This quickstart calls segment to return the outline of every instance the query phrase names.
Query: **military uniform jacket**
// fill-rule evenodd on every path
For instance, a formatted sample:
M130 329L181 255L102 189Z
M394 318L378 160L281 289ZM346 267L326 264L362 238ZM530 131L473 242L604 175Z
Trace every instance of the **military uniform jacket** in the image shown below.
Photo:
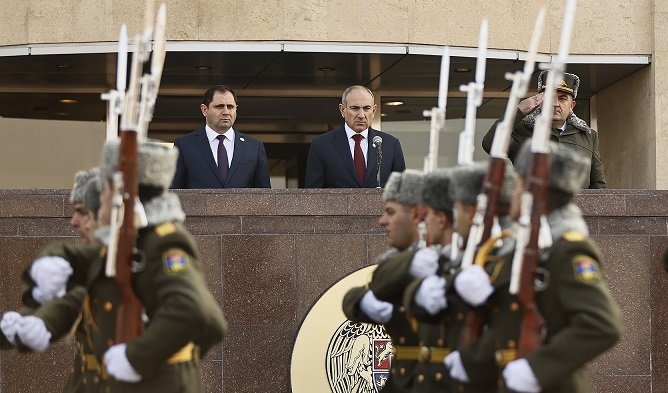
M112 391L127 392L201 392L198 358L196 353L193 360L168 364L168 359L191 342L198 346L202 356L215 344L221 340L227 326L219 306L208 290L201 268L198 251L193 240L181 225L173 222L167 222L140 230L137 240L137 247L144 263L143 269L133 274L132 282L134 291L144 306L148 321L142 334L127 344L126 354L131 365L143 378L138 384L113 383ZM89 288L92 329L98 333L93 335L94 352L100 362L109 346L113 345L116 311L120 302L120 293L113 278L106 277L104 273L104 257L99 257L92 262L78 246L61 245L58 250L51 249L48 254L62 256L72 264L74 273L70 281L74 284L85 284Z
M602 188L606 188L606 183L603 165L599 150L598 132L590 128L585 124L578 124L579 128L568 122L565 129L561 134L559 129L552 129L550 137L552 141L572 147L587 157L591 159L591 168L590 173L585 179L581 188L590 188L595 189ZM533 133L533 127L530 127L522 121L525 115L518 111L516 117L514 128L511 134L508 150L508 156L510 160L514 162L520 148L524 142L532 137ZM492 126L483 139L482 144L484 150L489 153L490 152L497 126L502 119L498 119Z
M538 308L546 322L546 334L542 346L535 352L526 357L544 393L568 393L591 392L592 388L584 367L587 363L614 345L621 333L621 318L618 308L610 296L599 266L600 252L591 239L575 231L571 231L558 238L553 247L544 254L539 266L547 271L544 289L537 292L536 300ZM463 363L471 379L483 380L488 384L493 384L495 379L501 380L500 371L510 361L516 359L516 348L522 316L515 296L508 293L511 271L512 255L505 255L498 263L503 263L497 276L491 280L495 290L486 303L489 316L489 328L477 344L461 351Z
M407 317L404 309L400 303L401 296L404 287L395 288L388 282L404 282L404 275L399 273L412 257L415 249L411 248L400 252L395 251L381 255L377 260L379 264L367 286L351 288L345 295L343 301L343 312L349 320L362 323L376 323L363 313L359 306L361 300L368 290L372 290L378 299L394 304L393 314L390 320L383 325L395 348L399 345L410 346L417 346L419 342L416 332L417 328L416 324ZM393 358L391 374L382 392L411 393L414 385L416 361L412 360L400 360Z
M438 337L432 337L429 345L448 348L449 352L457 350L461 351L460 345L467 315L470 311L481 312L478 308L474 309L461 299L452 285L454 279L459 271L461 260L450 260L450 250L449 246L442 250L439 262L440 268L439 275L446 279L446 294L447 308L432 316L424 309L415 303L415 297L423 279L414 280L407 288L404 297L404 301L409 313L423 323L430 322L438 325ZM431 378L428 382L430 386L428 391L441 391L485 393L493 390L489 384L485 384L478 378L472 379L473 384L463 384L450 378L449 372L443 363L442 367L431 366ZM437 375L445 370L446 379L442 380ZM421 340L428 340L426 336L420 335ZM486 372L485 368L480 368L480 372Z

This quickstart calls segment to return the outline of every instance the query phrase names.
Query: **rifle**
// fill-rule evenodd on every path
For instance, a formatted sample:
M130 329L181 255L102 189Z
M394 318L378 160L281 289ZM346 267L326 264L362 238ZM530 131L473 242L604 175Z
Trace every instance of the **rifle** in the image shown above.
M118 218L112 221L112 230L120 221L120 227L117 232L111 234L110 240L115 240L108 249L106 273L110 276L114 275L121 294L121 302L117 314L115 343L127 342L140 335L143 329L142 315L142 305L132 289L132 279L137 231L137 211L142 209L138 199L138 140L145 136L140 134L150 119L147 111L152 109L157 93L157 86L149 86L150 81L159 81L159 76L140 77L144 64L148 61L153 33L153 20L154 4L152 0L148 0L143 33L135 37L136 47L132 62L129 86L123 101L118 166L118 171L114 176L114 193L122 198L122 204L116 199ZM164 3L159 14L157 31L162 31L162 37L155 37L162 41L155 46L161 48L162 54L154 51L153 62L161 62L151 69L161 72L164 59L164 11ZM155 94L149 97L153 88Z
M576 0L570 0L566 3L559 50L556 61L549 65L545 93L541 113L538 117L531 142L531 152L532 156L530 172L522 198L520 225L515 253L513 260L512 273L509 291L512 295L517 295L522 317L517 350L518 358L524 357L538 349L541 345L545 322L535 302L535 291L534 282L540 256L541 246L539 239L541 235L541 228L545 228L547 205L547 191L550 173L549 139L551 131L553 104L557 81L561 81L568 55Z
M458 165L472 165L473 161L475 126L477 108L481 105L484 85L484 81L488 35L488 24L486 19L482 20L480 28L478 54L476 68L475 82L471 82L467 85L460 86L460 91L467 91L467 104L465 124L465 128L460 134L459 138ZM460 348L467 346L478 339L480 337L484 323L484 318L481 313L470 308L465 317L458 344ZM452 252L451 259L456 260L459 238L454 232L451 248ZM474 243L471 238L473 227L471 227L468 238L465 252L463 258L467 257L466 251ZM464 267L464 260L462 260L462 267Z
M450 56L449 47L445 46L441 61L438 102L437 107L432 107L432 109L423 111L423 117L431 117L430 128L430 134L428 154L424 160L424 172L428 173L437 169L438 154L439 148L439 138L440 132L444 130L446 118L446 107L448 88L450 61ZM427 246L426 238L427 230L425 221L423 220L418 225L419 240L418 241L418 249Z
M482 186L482 191L477 198L477 205L462 262L462 267L470 266L475 258L477 263L485 263L484 259L478 261L478 255L481 245L485 244L492 236L493 232L501 233L497 212L504 180L508 145L513 126L519 100L526 95L534 69L536 56L542 33L546 9L542 8L538 14L529 46L528 54L523 70L505 74L506 80L513 81L503 120L497 126L491 152L491 156ZM478 313L470 312L467 316L462 334L461 341L464 345L472 342L480 336L482 328L484 322Z
M113 140L118 138L118 116L121 114L126 86L127 56L128 42L127 30L125 24L122 24L119 35L117 62L117 76L116 89L112 89L108 92L101 95L101 98L108 101L107 113L106 140Z

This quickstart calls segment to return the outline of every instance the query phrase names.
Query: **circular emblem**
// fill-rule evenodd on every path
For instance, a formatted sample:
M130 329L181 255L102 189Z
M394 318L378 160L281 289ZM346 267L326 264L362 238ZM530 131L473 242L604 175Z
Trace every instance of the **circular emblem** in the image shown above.
M293 350L291 365L291 383L293 393L329 392L336 393L379 393L389 376L393 349L390 339L381 325L359 323L347 320L342 311L342 299L350 288L366 285L377 264L354 272L340 280L327 290L317 301L306 316L298 333Z

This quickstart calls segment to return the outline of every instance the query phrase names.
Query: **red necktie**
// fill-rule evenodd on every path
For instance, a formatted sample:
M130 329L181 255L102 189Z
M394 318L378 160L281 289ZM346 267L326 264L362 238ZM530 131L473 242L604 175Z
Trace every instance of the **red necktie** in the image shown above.
M219 141L217 152L217 161L219 171L223 180L227 177L229 167L228 166L228 159L227 152L224 146L223 141L227 138L223 135L218 135L217 138Z
M363 188L366 174L366 166L363 153L361 147L361 141L363 138L363 136L359 134L355 134L352 138L353 138L355 142L354 153L354 163L356 172L361 185Z

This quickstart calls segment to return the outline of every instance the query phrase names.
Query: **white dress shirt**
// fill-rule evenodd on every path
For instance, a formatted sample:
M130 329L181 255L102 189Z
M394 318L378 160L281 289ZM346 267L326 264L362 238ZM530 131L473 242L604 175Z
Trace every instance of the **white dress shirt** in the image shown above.
M227 154L228 162L228 167L230 167L234 151L235 130L231 127L228 131L221 135L225 136L224 142L224 146L226 150ZM217 138L219 134L206 125L205 129L212 153L217 165L218 165L218 158L217 156L219 141Z
M352 157L354 161L354 155L355 141L352 137L357 133L353 130L346 124L344 125L351 153L351 157ZM360 133L363 137L360 143L362 153L363 151L365 167L367 162L368 140L368 128Z

